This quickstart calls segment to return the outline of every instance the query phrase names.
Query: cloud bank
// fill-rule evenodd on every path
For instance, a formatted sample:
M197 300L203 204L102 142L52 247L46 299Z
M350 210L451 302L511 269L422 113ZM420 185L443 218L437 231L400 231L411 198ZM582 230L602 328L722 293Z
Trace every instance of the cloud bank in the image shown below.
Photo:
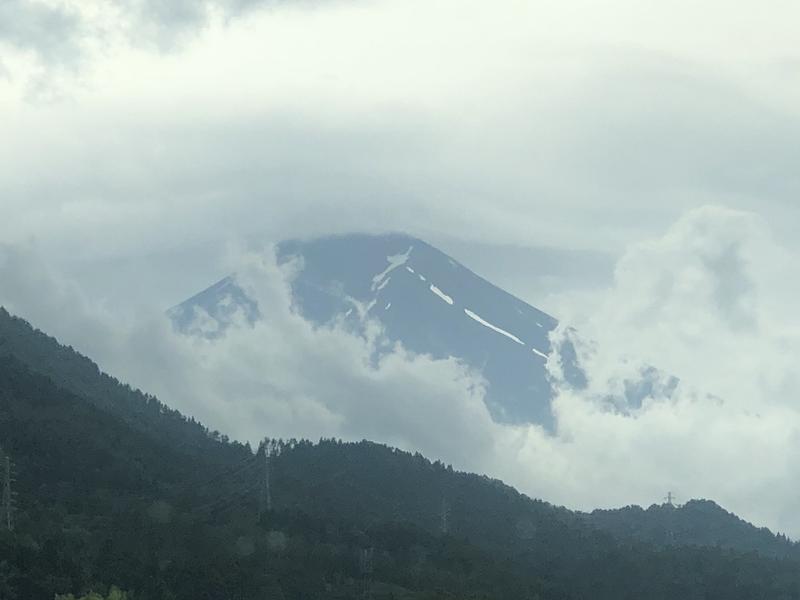
M12 208L0 226L0 239L40 235L53 256L69 255L85 242L97 253L130 255L143 247L160 249L178 236L205 243L253 233L269 237L399 228L435 242L437 236L521 246L556 246L617 254L632 240L655 234L685 210L711 201L762 212L783 238L795 244L790 226L800 182L795 147L800 131L795 32L785 25L800 19L796 6L768 12L753 0L726 7L715 0L650 7L622 0L601 6L585 0L539 4L515 0L488 3L479 0L311 2L178 1L48 2L13 0L3 4L9 16L0 23L31 23L3 29L15 47L38 47L46 56L68 58L74 51L58 46L64 40L86 55L78 75L54 77L60 100L44 106L27 103L24 79L38 70L3 53L10 83L0 82L0 110L8 111L0 136L13 142L0 150L0 198ZM176 36L187 30L194 34L167 53L151 47L153 38ZM759 22L744 45L734 32L748 22ZM715 14L713 27L697 14Z
M81 34L81 19L79 14L61 5L55 5L27 0L6 0L0 6L0 43L5 43L24 51L32 52L47 63L63 64L74 60L80 51L78 38Z
M752 521L798 536L800 531L794 475L800 454L800 383L794 369L800 354L800 324L797 317L796 256L777 244L762 220L753 214L707 206L688 213L659 237L631 246L617 265L614 285L599 294L563 296L559 300L568 322L580 330L580 358L589 382L584 390L570 389L561 379L558 355L549 358L551 375L562 384L554 406L559 428L553 436L537 428L494 424L482 402L482 378L455 361L412 355L398 345L375 365L372 358L375 347L386 343L376 322L362 338L337 324L316 329L293 311L290 289L291 269L279 268L270 253L233 252L230 259L247 291L268 309L265 319L251 328L243 323L215 341L177 336L161 313L122 315L89 301L78 288L48 273L32 247L6 246L0 252L0 303L98 360L103 368L159 396L164 401L237 438L255 440L263 435L368 438L420 451L463 468L498 476L533 496L582 509L657 502L671 489L684 499L708 496ZM650 364L682 378L679 387L667 395L659 385L640 407L620 412L611 401L624 392L624 382Z
M319 0L171 0L167 2L160 0L83 0L79 2L67 0L5 0L0 8L0 43L34 55L44 66L58 66L81 61L98 42L109 44L123 39L134 45L155 44L159 50L172 49L183 37L200 32L214 19L228 21L244 15L253 10L284 5L313 6Z

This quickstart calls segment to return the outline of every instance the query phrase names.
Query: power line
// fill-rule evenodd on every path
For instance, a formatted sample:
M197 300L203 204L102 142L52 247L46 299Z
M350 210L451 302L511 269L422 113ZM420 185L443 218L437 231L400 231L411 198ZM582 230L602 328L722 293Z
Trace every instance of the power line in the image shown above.
M209 490L209 489L217 492L224 488L224 485L229 485L248 477L256 470L258 463L254 457L247 460L234 470L226 470L200 484L189 483L185 491L190 491L195 495L202 491Z
M220 498L202 505L192 508L197 513L207 512L208 514L215 513L223 514L234 508L243 507L248 500L252 500L254 494L261 486L260 481L251 481L249 485Z
M205 511L223 513L235 508L243 506L248 500L253 498L254 492L258 492L258 509L261 516L273 509L273 491L272 470L274 459L281 455L281 444L276 440L265 439L256 455L249 459L235 471L222 475L223 480L228 480L230 484L236 482L230 478L237 477L245 482L241 488L193 509L199 512Z
M234 477L246 470L255 467L257 463L256 456L251 456L243 461L238 467L232 470L225 468L204 482L199 484L190 483L187 487L191 488L195 491L209 487L213 484L218 484L226 479Z
M190 495L193 499L204 498L214 498L242 480L249 475L248 471L253 470L257 467L258 463L255 456L251 456L240 463L236 468L231 469L226 467L216 473L211 477L200 483L191 480L185 482L173 492L178 496Z

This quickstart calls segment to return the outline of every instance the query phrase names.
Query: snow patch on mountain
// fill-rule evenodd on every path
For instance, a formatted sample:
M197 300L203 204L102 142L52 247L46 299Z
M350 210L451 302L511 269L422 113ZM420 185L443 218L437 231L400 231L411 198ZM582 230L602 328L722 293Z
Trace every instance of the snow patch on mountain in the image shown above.
M454 302L453 298L446 294L439 288L435 285L431 284L430 289L431 291L447 303L454 306Z
M378 287L376 291L380 292L381 291L388 285L392 278L388 277L382 281Z
M386 257L386 259L389 263L389 265L384 271L373 277L372 282L372 290L381 289L378 287L384 279L394 270L406 264L413 250L413 246L409 246L408 250L402 254L398 254Z
M465 314L477 322L486 327L502 335L503 335L517 343L524 346L525 344L523 341L513 334L498 327L490 323L469 309L464 309Z
M549 358L547 354L540 351L535 348L532 348L533 353L545 359L546 360Z

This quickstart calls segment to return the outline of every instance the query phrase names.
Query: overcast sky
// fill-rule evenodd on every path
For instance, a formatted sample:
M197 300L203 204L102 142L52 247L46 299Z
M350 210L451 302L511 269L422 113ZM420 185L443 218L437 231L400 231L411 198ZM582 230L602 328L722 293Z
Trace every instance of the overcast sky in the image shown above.
M800 185L800 4L792 1L494 0L173 0L3 0L0 11L0 300L167 402L242 437L257 437L252 410L289 433L373 436L504 477L534 495L583 508L657 500L671 486L686 496L712 496L754 520L800 534L792 457L800 457L800 386L792 372L800 356L794 270L800 251L796 231ZM693 388L678 407L660 404L636 418L619 421L592 413L591 398L560 397L562 437L493 425L461 367L401 354L374 373L360 362L370 349L340 332L315 333L290 315L262 335L299 340L286 354L261 357L285 377L267 385L233 357L251 356L253 338L230 339L222 349L188 347L157 328L155 315L239 267L231 248L255 238L270 240L351 231L402 230L426 239L502 286L588 332L593 340L664 367L724 398L724 408L696 400L707 396ZM388 387L412 390L423 407L453 415L442 398L463 404L463 416L444 442L424 425L437 417L398 425L391 397L366 412L346 399ZM174 360L137 367L132 355L155 343ZM595 395L616 381L612 365L596 358ZM313 386L299 376L309 355L330 373ZM265 266L271 285L260 293L286 303L275 266ZM242 398L242 411L214 408L221 395ZM191 384L199 361L213 380ZM730 449L736 439L751 442L746 449ZM353 357L352 372L339 362Z
M659 233L689 208L710 203L752 210L762 215L792 245L798 186L800 63L795 26L800 9L794 2L697 2L585 1L360 0L66 1L5 0L0 8L0 137L0 190L5 218L0 221L0 240L17 241L35 236L53 258L91 263L79 273L118 269L133 260L166 254L147 272L137 267L125 273L149 283L166 268L177 281L171 286L153 285L160 302L176 301L218 272L208 258L219 254L219 245L246 234L278 238L340 231L401 229L456 249L465 263L485 255L479 244L591 251L550 255L549 262L564 258L578 274L620 254L627 244ZM510 274L506 265L500 282L539 302L548 293L529 282L541 269L521 265Z

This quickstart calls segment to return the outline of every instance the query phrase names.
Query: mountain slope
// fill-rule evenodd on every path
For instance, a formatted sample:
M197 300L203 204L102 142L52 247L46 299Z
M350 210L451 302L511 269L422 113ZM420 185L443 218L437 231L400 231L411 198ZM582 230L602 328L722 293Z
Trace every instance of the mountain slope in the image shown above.
M229 460L238 460L242 455L243 448L234 444L230 448L219 445L204 426L168 407L153 396L134 389L101 371L95 363L68 347L63 346L53 338L34 328L24 320L10 314L0 305L0 357L13 356L33 372L43 375L56 385L88 401L94 406L107 412L153 439L158 440L169 437L179 442L184 452L190 455L200 453L207 457L215 456L220 449L231 456L220 458L222 464Z
M800 557L800 550L797 545L781 535L776 535L766 528L758 528L722 508L713 501L705 500L692 500L677 508L673 504L654 505L645 510L635 505L615 510L595 511L585 516L587 521L593 526L613 534L620 539L634 539L662 546L714 546L724 548L754 551L766 556L783 557Z
M266 456L216 439L199 425L163 408L149 416L152 432L131 416L132 407L107 405L67 388L108 386L113 398L131 393L98 372L77 384L67 378L62 386L44 373L60 361L81 364L86 360L17 320L12 323L17 336L4 338L0 370L0 442L17 465L17 528L12 534L0 530L0 592L3 598L50 599L56 593L101 589L113 582L136 593L138 599L257 598L361 598L367 589L375 598L417 600L439 598L639 599L714 598L729 600L794 598L800 588L800 562L739 554L716 548L688 548L649 543L646 535L602 532L582 515L529 498L496 480L459 472L425 458L367 442L279 442L270 469L273 511L261 511ZM35 370L20 358L38 347L43 366ZM730 544L743 551L753 550L744 536ZM717 521L705 538L712 544L721 524ZM199 427L207 443L193 439ZM729 514L729 522L738 528L743 524ZM624 510L618 520L629 521Z
M482 372L489 384L487 403L495 419L506 422L535 422L550 428L554 425L550 405L553 393L546 369L547 356L552 350L549 335L557 325L556 319L496 287L447 255L419 239L399 234L376 236L355 234L305 241L287 241L277 247L280 262L299 256L303 266L292 286L297 306L305 317L316 323L326 323L336 318L344 318L356 329L360 324L359 304L369 316L382 322L389 339L400 341L410 350L440 358L455 356ZM191 332L195 311L201 309L224 325L234 311L240 308L249 319L257 319L262 309L237 286L235 277L228 277L169 311L177 327L184 332ZM581 383L581 373L572 367L570 349L564 348L568 374L576 385Z

